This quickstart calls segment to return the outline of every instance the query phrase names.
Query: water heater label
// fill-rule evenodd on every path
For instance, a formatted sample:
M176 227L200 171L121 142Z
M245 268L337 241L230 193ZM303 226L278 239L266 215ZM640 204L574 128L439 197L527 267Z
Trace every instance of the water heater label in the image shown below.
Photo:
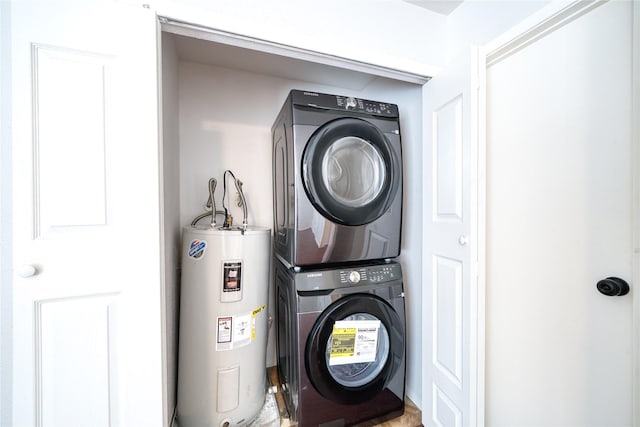
M378 336L378 332L380 328L380 320L357 320L353 321L335 321L332 333L329 365L341 365L355 363L373 362L376 360Z
M256 317L266 308L265 304L249 312L230 316L217 316L217 328L216 351L222 351L231 350L246 346L252 343L256 338Z
M217 338L217 343L220 344L227 343L231 343L232 341L233 321L233 317L218 317L217 321L218 325Z
M204 254L207 245L206 241L200 240L194 239L196 240L192 240L189 247L188 252L189 257L191 257L195 259L200 259Z
M223 292L241 292L241 285L242 261L235 261L233 262L224 262L223 269Z

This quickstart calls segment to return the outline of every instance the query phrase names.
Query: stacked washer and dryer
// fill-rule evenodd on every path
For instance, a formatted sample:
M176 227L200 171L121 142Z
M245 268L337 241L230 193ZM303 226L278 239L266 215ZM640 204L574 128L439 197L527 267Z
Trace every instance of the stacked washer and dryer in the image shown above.
M276 293L278 373L290 418L301 426L342 426L389 419L402 414L404 407L405 379L405 318L402 267L393 259L400 254L402 211L402 157L398 107L393 104L342 96L291 90L272 128L274 185L274 278Z

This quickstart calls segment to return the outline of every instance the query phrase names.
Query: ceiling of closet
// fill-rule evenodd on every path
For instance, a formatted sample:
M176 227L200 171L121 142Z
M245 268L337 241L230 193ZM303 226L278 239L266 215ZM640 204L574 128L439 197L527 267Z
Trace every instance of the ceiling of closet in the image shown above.
M174 35L177 53L179 58L184 61L193 62L256 73L294 80L305 81L335 86L336 82L340 82L340 86L359 90L371 82L376 76L343 68L265 52L180 35Z
M448 15L459 6L464 2L461 0L402 0L415 5L439 14Z

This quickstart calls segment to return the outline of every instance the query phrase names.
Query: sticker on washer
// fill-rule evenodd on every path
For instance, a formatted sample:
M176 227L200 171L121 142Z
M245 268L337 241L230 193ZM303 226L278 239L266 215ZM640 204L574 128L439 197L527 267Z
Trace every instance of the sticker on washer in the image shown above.
M216 351L222 351L231 350L246 346L252 343L256 338L256 317L266 308L266 304L255 309L250 312L237 315L227 316L217 316L217 328Z
M191 257L195 259L197 259L201 258L204 254L207 245L206 241L195 239L191 241L188 252L189 257Z
M378 338L378 332L380 328L380 320L348 320L335 322L332 333L330 353L329 361L329 365L341 365L355 363L360 363L373 362L376 358Z

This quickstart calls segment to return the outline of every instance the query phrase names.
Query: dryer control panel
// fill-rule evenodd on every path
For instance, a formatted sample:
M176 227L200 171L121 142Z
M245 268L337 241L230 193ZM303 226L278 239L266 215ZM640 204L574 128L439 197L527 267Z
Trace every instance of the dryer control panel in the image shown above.
M296 105L302 105L310 107L332 110L345 111L361 113L372 115L397 118L399 114L397 105L396 104L367 100L354 97L335 95L331 95L314 92L291 90L292 102Z

